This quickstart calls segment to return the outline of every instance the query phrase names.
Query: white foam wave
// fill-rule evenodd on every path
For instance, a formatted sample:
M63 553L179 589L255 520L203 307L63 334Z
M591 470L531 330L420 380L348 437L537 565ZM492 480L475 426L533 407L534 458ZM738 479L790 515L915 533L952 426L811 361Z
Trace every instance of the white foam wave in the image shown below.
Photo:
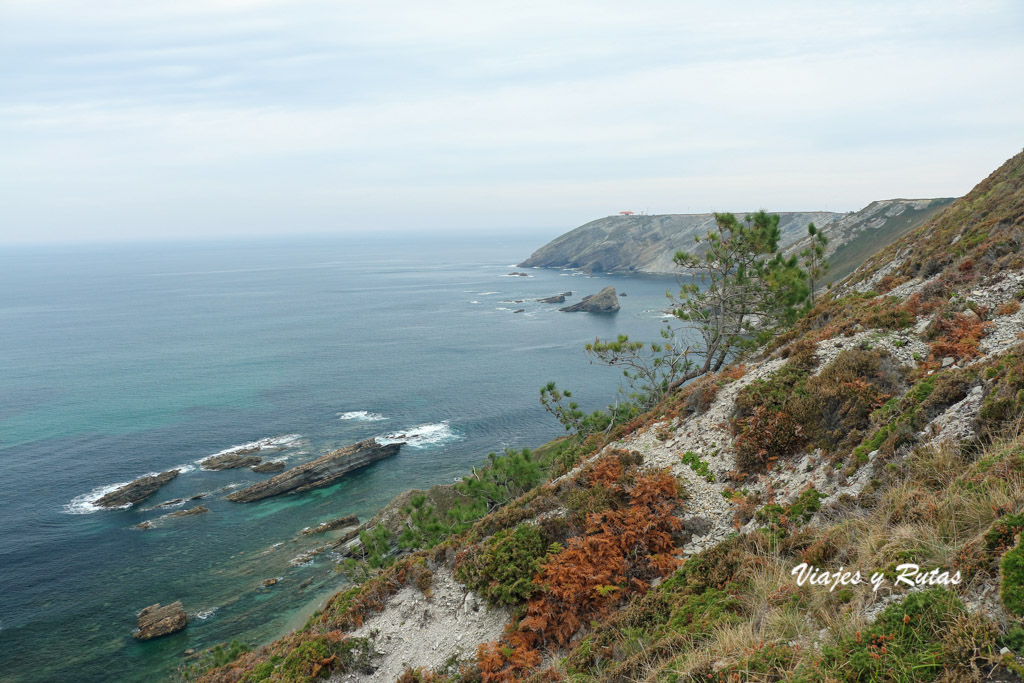
M65 505L63 510L65 514L89 514L108 509L126 509L132 506L130 504L116 508L107 508L95 505L96 501L105 495L114 491L132 482L132 480L97 487L89 492L73 498L70 502Z
M351 411L339 413L338 415L340 420L348 420L369 422L384 421L388 419L387 417L378 413L374 413L363 410L358 411Z
M412 448L426 448L462 438L462 436L452 429L447 420L441 423L421 425L399 432L393 432L377 438L378 443L384 444L403 443Z
M205 620L209 618L215 614L219 607L214 607L209 609L199 611L195 613L195 618L201 620Z
M481 302L477 300L471 300L470 303L473 304L478 304Z
M484 292L477 292L478 297L479 296L485 296L498 294L500 292L494 291L486 291Z

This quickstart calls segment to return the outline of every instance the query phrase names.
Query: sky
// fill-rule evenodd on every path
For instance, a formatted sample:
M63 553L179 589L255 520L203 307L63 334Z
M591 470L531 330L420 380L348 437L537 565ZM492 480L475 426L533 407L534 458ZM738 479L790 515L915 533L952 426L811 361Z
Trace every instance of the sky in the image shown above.
M595 218L625 210L670 213L721 211L857 210L876 198L960 196L1024 146L1024 5L1019 0L814 2L435 0L431 2L384 0L0 0L0 244L374 232L534 232L552 237Z

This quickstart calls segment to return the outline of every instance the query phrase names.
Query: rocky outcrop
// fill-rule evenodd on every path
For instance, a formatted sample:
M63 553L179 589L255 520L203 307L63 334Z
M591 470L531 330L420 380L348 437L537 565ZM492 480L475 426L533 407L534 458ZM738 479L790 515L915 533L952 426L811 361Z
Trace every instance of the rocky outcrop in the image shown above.
M161 516L153 520L144 521L139 524L133 526L132 528L142 530L148 530L162 525L165 520L169 519L185 517L208 513L209 509L201 505L185 510L181 510Z
M538 299L538 302L543 303L547 303L551 304L556 303L565 303L565 294L560 294L554 296Z
M385 445L380 444L373 438L334 451L312 461L287 470L264 482L259 483L229 495L227 499L236 502L252 502L278 495L299 493L333 484L345 474L397 453L401 444L397 443Z
M316 526L305 529L300 533L306 535L322 533L341 528L358 525L359 521L357 515L348 515L332 520L323 522Z
M565 312L613 313L620 309L615 289L613 286L607 286L598 293L585 297L577 303L559 310Z
M252 471L258 473L266 473L279 472L285 469L286 465L284 461L268 461L251 467Z
M153 495L158 489L178 476L180 470L175 469L155 475L146 475L107 494L98 499L94 504L103 507L122 507L138 503Z
M133 637L138 640L147 640L177 632L185 628L187 624L187 616L180 600L162 607L159 603L144 608L137 616L138 629L133 633Z
M168 514L167 517L171 517L173 518L190 516L208 513L209 509L201 505L185 510L181 510Z
M255 466L263 462L261 457L247 454L245 451L240 450L224 454L212 456L201 461L200 464L203 469L210 470L221 470ZM257 449L247 451L250 453Z

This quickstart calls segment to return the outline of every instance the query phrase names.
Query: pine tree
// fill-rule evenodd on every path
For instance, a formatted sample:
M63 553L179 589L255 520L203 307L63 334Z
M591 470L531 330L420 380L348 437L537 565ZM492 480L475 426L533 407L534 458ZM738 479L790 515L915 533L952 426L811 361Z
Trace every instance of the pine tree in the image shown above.
M825 259L825 252L828 242L827 237L817 229L812 221L808 226L808 235L810 239L810 245L800 252L807 275L809 289L810 303L814 305L816 284L826 275L829 269L829 264Z

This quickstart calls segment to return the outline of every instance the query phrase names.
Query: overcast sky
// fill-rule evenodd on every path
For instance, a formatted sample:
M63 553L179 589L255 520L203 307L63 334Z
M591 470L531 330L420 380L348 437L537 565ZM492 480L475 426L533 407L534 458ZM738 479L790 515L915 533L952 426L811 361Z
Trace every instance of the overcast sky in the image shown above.
M0 0L0 242L251 235L379 230L546 231L553 235L620 209L664 213L722 210L854 210L877 198L961 195L1024 146L1024 4L1018 0L850 2L737 2L521 0L348 1L249 0Z

